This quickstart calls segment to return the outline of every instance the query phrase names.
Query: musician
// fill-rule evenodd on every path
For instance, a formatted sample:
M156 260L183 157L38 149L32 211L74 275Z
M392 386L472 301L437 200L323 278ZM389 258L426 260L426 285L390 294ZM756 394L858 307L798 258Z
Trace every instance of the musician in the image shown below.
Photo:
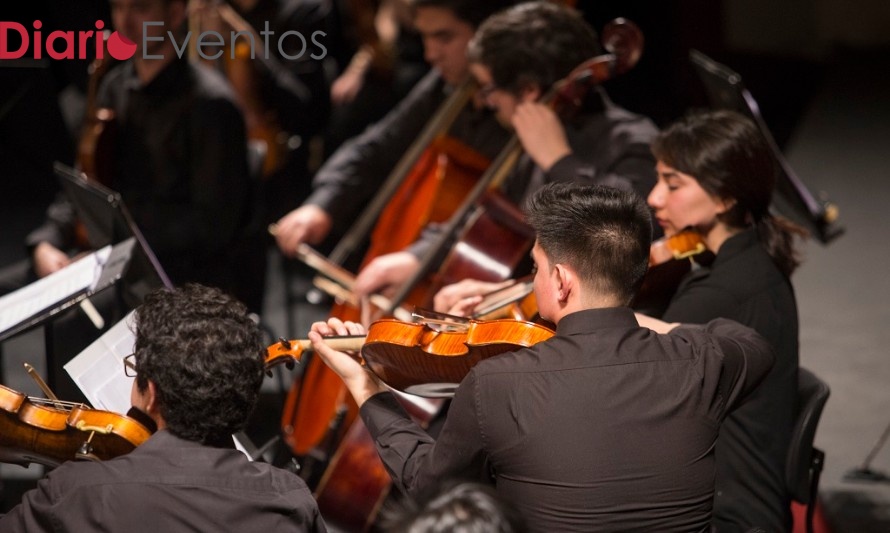
M171 34L181 44L186 14L185 0L113 0L112 19L117 32L137 45L134 57L112 69L103 79L98 96L98 105L114 110L117 126L109 187L119 192L157 257L174 283L193 281L226 288L258 311L261 300L262 284L242 278L239 273L248 269L234 254L248 241L243 229L250 217L251 187L247 166L245 124L230 87L220 73L178 57ZM64 197L49 207L46 222L26 238L26 244L32 252L33 269L40 278L69 264L68 251L73 245L74 211ZM143 41L143 28L150 32L150 39ZM163 26L143 25L147 22L164 22Z
M256 403L264 374L261 334L243 304L216 289L190 284L175 290L162 289L148 295L135 314L135 351L131 359L136 374L131 395L132 406L157 425L157 432L130 453L104 462L66 462L49 473L34 489L25 494L21 503L0 519L0 530L5 532L30 531L152 531L326 531L325 526L306 484L295 474L261 462L252 462L232 445L232 434L243 429Z
M248 93L240 98L255 98L260 108L247 118L254 120L263 120L269 128L275 128L278 138L287 140L283 146L269 146L267 156L279 158L271 162L276 168L268 175L264 176L265 190L264 198L268 221L276 220L290 209L295 203L303 201L310 191L311 174L309 169L310 147L312 139L323 132L330 113L329 89L324 68L324 57L332 44L327 36L331 15L330 2L323 0L227 0L256 33L268 30L274 33L269 38L268 57L262 41L258 41L254 50L257 55L263 54L263 60L245 58L253 78L246 82L249 87L241 87L236 77L234 85ZM285 32L296 32L300 35L291 34L284 38Z
M359 136L342 145L325 163L313 179L313 191L303 204L280 219L277 224L276 242L284 255L294 257L299 243L318 245L329 235L341 235L357 217L435 112L445 100L448 94L468 76L466 47L477 27L486 17L512 2L505 0L482 2L475 0L414 0L414 26L423 40L425 58L433 68L397 107ZM498 153L508 136L490 111L480 106L468 106L462 110L448 134L486 157L492 158Z
M442 431L435 440L412 421L383 383L350 355L330 348L322 336L363 332L362 325L335 319L314 324L309 336L317 353L340 375L360 407L360 412L394 481L411 495L452 475L495 485L500 495L517 506L532 531L709 531L714 490L714 448L721 420L749 394L770 369L774 357L767 343L755 331L723 318L699 326L662 323L667 335L640 326L628 305L646 269L652 230L649 211L641 197L614 188L574 184L548 184L532 195L526 218L538 234L532 255L537 268L534 285L541 315L556 324L556 336L533 346L483 360L474 367L458 387Z
M653 160L648 146L658 131L650 120L615 106L600 88L594 88L574 114L560 119L552 109L538 101L553 85L584 61L602 54L595 32L576 11L553 2L530 2L513 7L490 18L482 25L469 46L470 71L479 84L487 102L503 125L515 131L526 152L501 188L507 197L518 205L544 183L578 181L582 183L607 185L645 195L654 183ZM378 257L360 272L355 282L354 291L359 297L379 291L387 294L413 275L438 233L433 228L408 250Z
M793 239L803 231L785 219L772 214L769 208L777 176L774 157L754 124L747 118L728 110L688 115L665 130L653 144L658 181L648 198L657 221L668 237L687 227L699 232L707 248L717 255L712 265L691 272L679 287L664 314L663 320L700 323L719 317L731 318L757 331L773 345L777 363L748 401L729 416L721 429L717 445L717 495L715 501L715 524L719 531L747 531L757 526L768 531L791 531L790 501L784 480L786 458L796 411L798 356L798 314L790 276L798 264Z

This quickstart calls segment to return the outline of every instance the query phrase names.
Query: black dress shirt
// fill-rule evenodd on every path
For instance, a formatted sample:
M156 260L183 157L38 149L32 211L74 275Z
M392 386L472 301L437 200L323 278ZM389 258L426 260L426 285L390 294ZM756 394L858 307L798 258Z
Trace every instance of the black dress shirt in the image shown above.
M0 530L7 532L108 532L149 533L190 531L239 532L325 532L326 528L309 490L299 476L265 463L251 462L238 450L209 447L179 438L163 429L127 455L103 462L68 462L52 471L24 496L22 503L0 518Z
M630 308L579 311L561 319L554 338L525 349L481 361L459 386L439 438L434 440L408 418L391 393L377 394L362 406L360 414L375 440L379 453L396 483L412 494L447 476L463 477L495 484L499 493L518 507L532 531L707 531L710 526L714 475L714 446L721 420L764 376L774 360L767 344L751 330L723 319L704 326L681 327L666 336L638 326Z
M759 241L755 231L750 229L725 240L710 268L694 271L682 283L663 316L666 321L701 323L719 317L729 318L751 327L771 343L777 357L772 370L746 403L729 416L722 427L717 445L717 489L715 503L715 521L719 531L746 531L757 525L769 531L788 531L791 527L790 502L784 479L785 464L796 408L797 374L799 360L798 343L798 316L792 285L776 266Z

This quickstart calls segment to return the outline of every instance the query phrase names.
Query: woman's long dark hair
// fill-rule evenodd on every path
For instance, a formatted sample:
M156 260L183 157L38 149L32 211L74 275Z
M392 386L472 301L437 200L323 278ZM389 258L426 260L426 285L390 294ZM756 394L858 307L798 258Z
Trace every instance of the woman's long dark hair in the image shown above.
M762 135L751 120L735 112L723 110L693 113L677 121L661 133L653 143L652 152L657 159L685 174L692 176L708 194L721 199L734 201L733 205L720 216L721 221L733 228L755 227L763 245L780 270L788 277L801 262L794 246L794 236L805 236L808 232L789 220L771 213L769 208L777 178L776 161Z

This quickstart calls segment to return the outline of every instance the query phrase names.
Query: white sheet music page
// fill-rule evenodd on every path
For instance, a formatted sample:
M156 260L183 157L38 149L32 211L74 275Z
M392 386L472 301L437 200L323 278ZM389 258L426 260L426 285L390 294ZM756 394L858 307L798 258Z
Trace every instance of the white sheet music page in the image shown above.
M40 314L62 304L79 293L93 288L101 273L103 265L111 253L112 247L109 245L80 259L57 271L26 286L0 298L0 334Z
M64 368L81 390L94 408L125 414L131 406L130 398L133 378L125 376L123 359L134 351L135 337L133 331L134 312L131 311L128 315L67 363Z

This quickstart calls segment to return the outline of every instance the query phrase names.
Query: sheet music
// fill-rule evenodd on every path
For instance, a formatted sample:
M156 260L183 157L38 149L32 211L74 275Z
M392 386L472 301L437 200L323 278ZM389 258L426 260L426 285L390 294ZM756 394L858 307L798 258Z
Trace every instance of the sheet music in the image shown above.
M117 323L80 353L65 364L64 368L84 394L94 408L125 414L131 406L131 389L134 378L125 376L123 358L133 353L135 340L133 322L134 312L131 311L126 317Z
M79 293L90 291L96 285L103 267L113 248L109 245L78 260L61 269L22 288L0 298L0 334L24 322L69 300Z

